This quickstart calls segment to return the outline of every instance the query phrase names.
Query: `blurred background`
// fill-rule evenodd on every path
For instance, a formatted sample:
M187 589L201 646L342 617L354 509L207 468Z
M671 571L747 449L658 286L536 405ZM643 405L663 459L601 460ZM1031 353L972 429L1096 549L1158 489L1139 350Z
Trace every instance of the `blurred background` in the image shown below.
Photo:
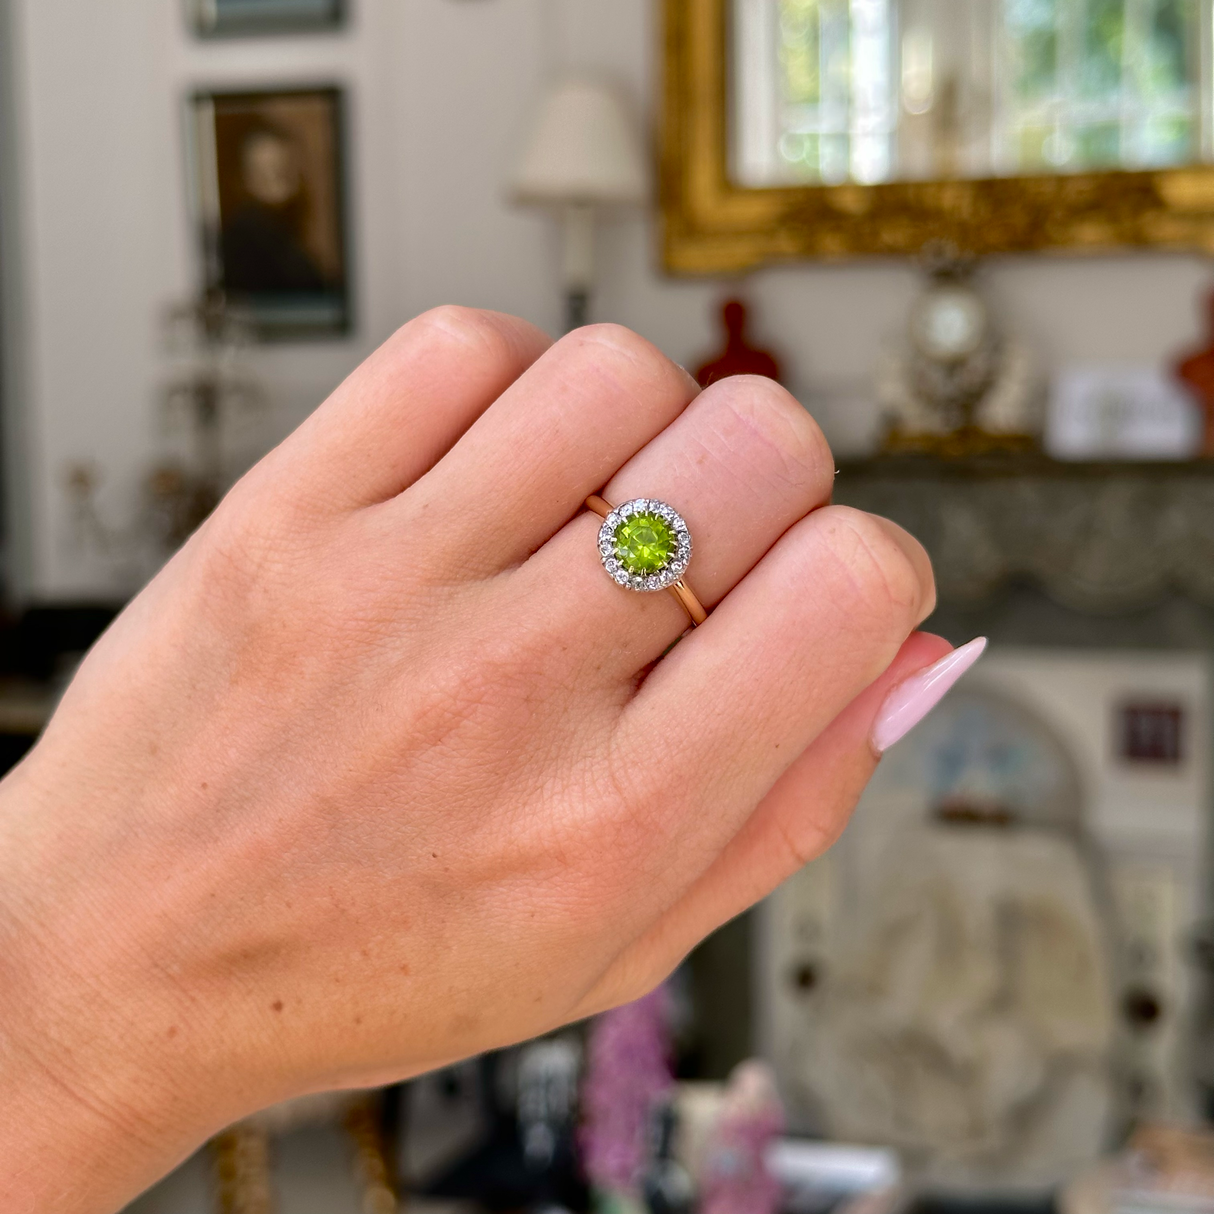
M958 644L985 633L992 647L966 684L886 758L840 845L699 948L659 993L588 1024L385 1091L301 1101L235 1125L130 1208L139 1214L553 1211L861 1214L1214 1210L1214 931L1208 930L1214 503L1214 0L114 0L0 0L0 445L2 449L0 768L31 746L83 650L240 476L404 320L448 301L520 314L555 334L596 319L634 327L705 382L745 371L781 379L821 424L839 459L837 498L896 518L925 542L937 567L941 604L928 626Z

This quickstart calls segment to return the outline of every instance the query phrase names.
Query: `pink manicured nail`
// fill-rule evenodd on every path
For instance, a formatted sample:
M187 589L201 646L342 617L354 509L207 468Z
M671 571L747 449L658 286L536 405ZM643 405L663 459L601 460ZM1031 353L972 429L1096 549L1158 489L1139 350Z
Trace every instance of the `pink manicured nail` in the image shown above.
M877 753L882 753L899 740L920 722L982 654L988 641L982 636L956 649L929 667L906 679L890 691L881 707L872 730L872 744Z

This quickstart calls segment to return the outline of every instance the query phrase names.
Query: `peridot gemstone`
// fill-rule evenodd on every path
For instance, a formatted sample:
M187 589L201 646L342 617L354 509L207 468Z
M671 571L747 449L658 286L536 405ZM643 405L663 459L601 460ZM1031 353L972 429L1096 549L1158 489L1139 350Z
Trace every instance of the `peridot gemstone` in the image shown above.
M672 527L658 515L643 511L628 518L615 530L614 540L616 555L622 566L631 574L646 574L662 570L673 561L677 545L676 535Z

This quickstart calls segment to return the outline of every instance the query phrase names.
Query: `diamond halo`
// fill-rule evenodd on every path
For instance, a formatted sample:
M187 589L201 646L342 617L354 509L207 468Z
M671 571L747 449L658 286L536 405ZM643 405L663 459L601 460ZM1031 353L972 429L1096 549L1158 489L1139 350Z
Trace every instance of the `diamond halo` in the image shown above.
M668 589L684 575L693 550L690 532L683 518L669 505L658 499L632 499L615 508L604 519L599 532L598 547L603 566L612 579L623 587L643 592L653 592ZM669 529L671 550L660 567L649 571L630 570L627 555L621 552L618 533L624 525L638 516L651 516Z

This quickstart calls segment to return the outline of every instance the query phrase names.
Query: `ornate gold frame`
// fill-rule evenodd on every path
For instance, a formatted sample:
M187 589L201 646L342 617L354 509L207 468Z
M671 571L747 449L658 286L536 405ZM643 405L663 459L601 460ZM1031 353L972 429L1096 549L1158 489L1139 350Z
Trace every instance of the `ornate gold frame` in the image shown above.
M740 188L729 181L727 145L727 0L664 0L665 65L661 187L664 262L668 271L685 274L735 272L785 259L917 254L930 239L945 239L974 254L1039 250L1102 251L1133 246L1214 251L1214 165L1150 171L819 187Z

